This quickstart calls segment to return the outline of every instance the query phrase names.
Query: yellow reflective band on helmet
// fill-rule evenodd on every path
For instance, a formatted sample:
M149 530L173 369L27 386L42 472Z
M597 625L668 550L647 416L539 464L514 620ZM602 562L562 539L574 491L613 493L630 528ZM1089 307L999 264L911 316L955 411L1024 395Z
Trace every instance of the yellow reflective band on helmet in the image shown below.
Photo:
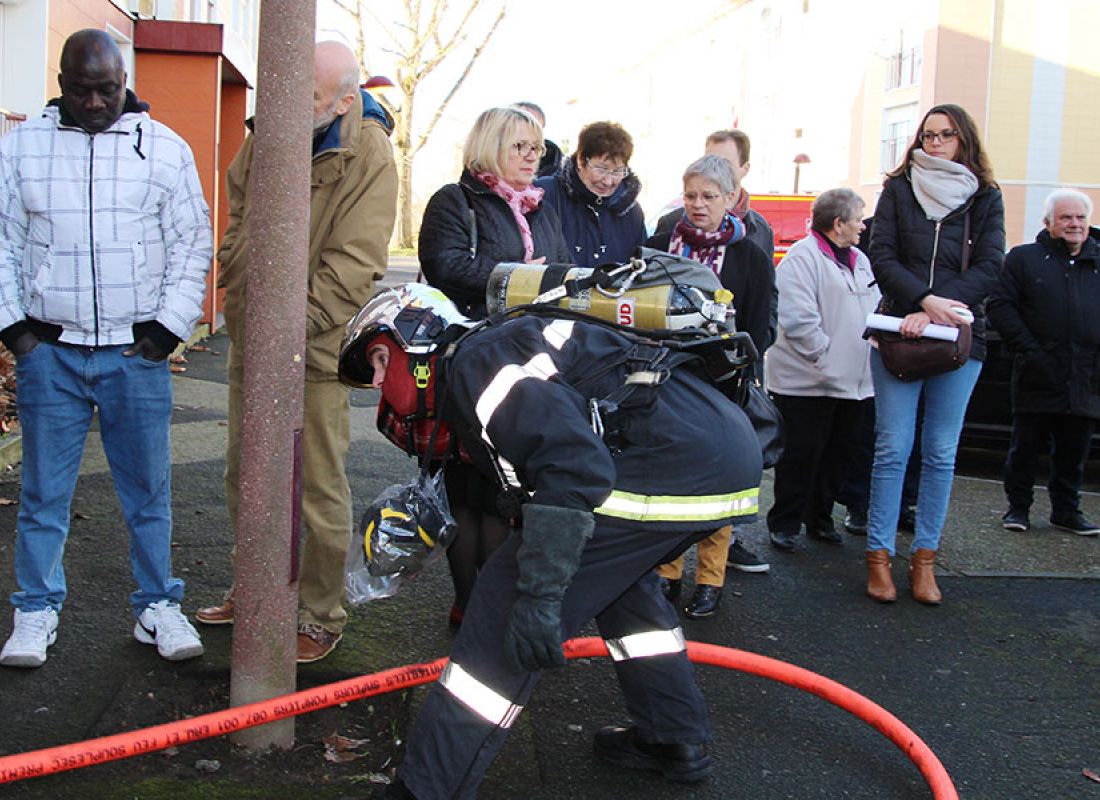
M481 683L455 662L451 660L441 674L438 682L454 697L465 706L488 722L502 729L510 728L523 708Z
M646 495L614 490L605 502L595 509L595 513L606 516L644 522L657 521L672 522L715 521L731 516L754 514L758 512L759 487L728 494L692 496L674 496Z
M612 639L604 639L613 662L682 652L686 650L686 643L681 627L668 630L655 630Z
M364 547L366 558L368 562L372 559L371 546L370 544L375 525L373 518L367 525L364 535Z

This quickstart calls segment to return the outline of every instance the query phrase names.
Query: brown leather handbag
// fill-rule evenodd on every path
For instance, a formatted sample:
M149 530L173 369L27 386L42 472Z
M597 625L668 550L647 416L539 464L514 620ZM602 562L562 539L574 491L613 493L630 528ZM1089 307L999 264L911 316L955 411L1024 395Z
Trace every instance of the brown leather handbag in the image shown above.
M898 333L877 330L874 335L884 367L896 378L904 382L912 382L955 370L965 364L971 352L972 336L970 324L958 327L959 334L955 342L923 337L907 338ZM970 251L970 213L968 210L964 219L964 240L960 274L968 267ZM878 313L891 314L890 301L884 296L880 304ZM930 270L929 286L931 290L934 274L934 264Z

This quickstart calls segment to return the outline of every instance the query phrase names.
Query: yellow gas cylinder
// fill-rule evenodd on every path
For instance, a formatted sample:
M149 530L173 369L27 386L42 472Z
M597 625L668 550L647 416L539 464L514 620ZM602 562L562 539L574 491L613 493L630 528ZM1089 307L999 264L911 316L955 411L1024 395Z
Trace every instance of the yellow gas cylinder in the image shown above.
M670 284L656 284L642 287L630 287L620 294L614 289L602 291L595 287L582 290L573 297L565 296L554 302L557 306L629 327L645 330L669 330L690 327L701 327L708 321L703 312L713 304L700 289L690 286L675 287ZM488 313L496 313L518 305L528 304L544 293L569 281L588 277L594 271L590 268L518 263L501 263L493 269L488 282L486 297Z

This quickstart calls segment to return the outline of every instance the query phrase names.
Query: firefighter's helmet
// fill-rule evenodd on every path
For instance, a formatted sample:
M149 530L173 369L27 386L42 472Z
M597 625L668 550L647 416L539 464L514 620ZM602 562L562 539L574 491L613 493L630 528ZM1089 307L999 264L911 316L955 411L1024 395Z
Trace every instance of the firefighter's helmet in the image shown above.
M445 492L440 476L429 476L422 474L408 484L391 486L379 496L366 511L361 522L359 564L366 567L372 576L416 574L438 557L451 541L455 533L455 525L448 508Z
M378 293L366 303L346 327L340 350L338 371L341 382L359 388L373 385L373 371L369 357L368 346L378 333L387 332L405 352L425 354L433 351L444 331L451 325L468 325L472 322L461 314L451 301L440 291L424 284L408 283Z

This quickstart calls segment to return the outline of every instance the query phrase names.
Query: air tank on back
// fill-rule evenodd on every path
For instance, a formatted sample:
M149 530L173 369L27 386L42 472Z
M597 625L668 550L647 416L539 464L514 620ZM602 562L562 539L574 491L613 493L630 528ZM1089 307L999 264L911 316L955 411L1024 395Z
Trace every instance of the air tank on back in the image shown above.
M561 298L543 300L568 309L639 330L675 330L689 327L702 328L709 323L717 323L724 327L733 327L726 322L733 314L727 297L711 298L708 293L695 286L669 283L652 283L642 286L633 286L629 280L618 279L615 284L604 289L593 286L581 289L571 296L561 292ZM492 270L488 282L486 296L487 311L491 314L519 305L528 304L571 281L581 281L592 276L593 269L573 266L517 263L500 263ZM643 261L633 261L634 265L644 265ZM728 292L719 290L732 299Z

